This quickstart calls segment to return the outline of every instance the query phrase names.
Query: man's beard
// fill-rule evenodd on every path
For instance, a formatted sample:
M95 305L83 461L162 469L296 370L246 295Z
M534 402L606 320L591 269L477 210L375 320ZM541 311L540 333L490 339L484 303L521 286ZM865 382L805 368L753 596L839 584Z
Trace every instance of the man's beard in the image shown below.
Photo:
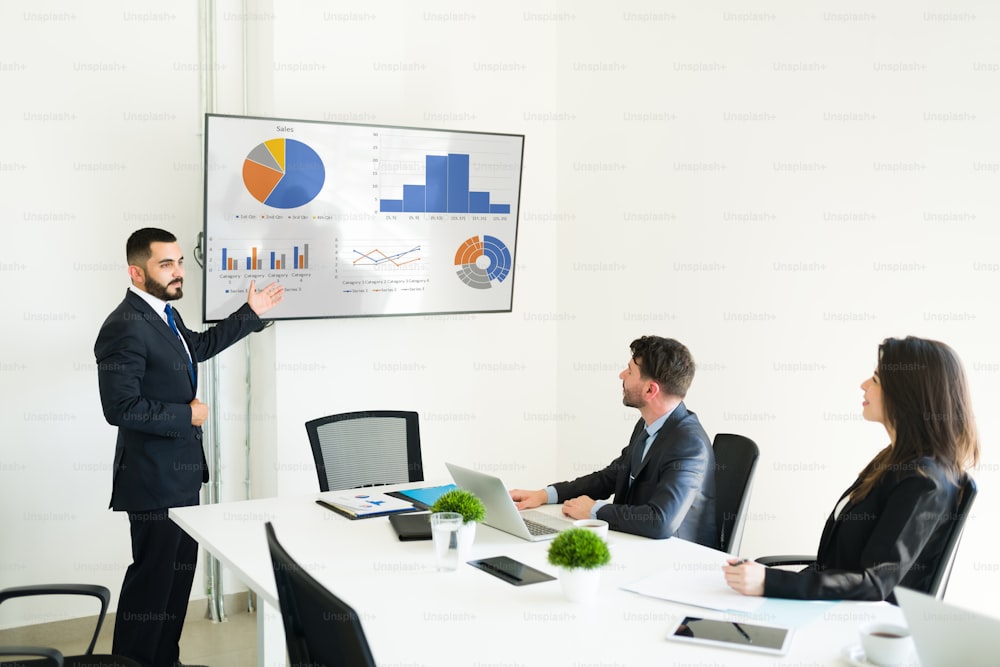
M146 276L145 285L148 293L164 301L168 301L181 299L183 295L182 288L183 279L177 279L170 284L176 284L176 292L172 294L167 291L169 286L158 282L149 276Z
M630 394L627 389L623 389L623 395L622 402L626 407L637 408L637 409L641 407L638 398Z

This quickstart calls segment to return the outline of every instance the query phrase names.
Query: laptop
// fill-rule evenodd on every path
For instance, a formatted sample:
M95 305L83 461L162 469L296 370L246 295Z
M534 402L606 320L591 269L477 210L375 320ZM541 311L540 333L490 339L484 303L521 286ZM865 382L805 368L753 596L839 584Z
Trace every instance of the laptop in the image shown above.
M476 494L484 504L487 515L482 523L529 541L541 541L554 538L561 531L572 527L572 521L562 519L543 512L532 510L519 512L503 482L497 477L449 463L445 463L457 486Z
M952 667L956 665L979 665L996 664L1000 653L1000 619L987 616L944 603L932 596L898 586L894 590L894 594L907 622L922 667Z

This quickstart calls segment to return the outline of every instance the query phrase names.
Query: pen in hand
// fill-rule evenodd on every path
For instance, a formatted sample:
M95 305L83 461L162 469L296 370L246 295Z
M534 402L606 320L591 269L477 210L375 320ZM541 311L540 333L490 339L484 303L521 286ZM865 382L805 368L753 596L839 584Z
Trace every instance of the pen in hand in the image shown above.
M747 558L731 558L726 560L722 567L726 585L743 595L760 596L764 595L766 572L766 567L759 563Z

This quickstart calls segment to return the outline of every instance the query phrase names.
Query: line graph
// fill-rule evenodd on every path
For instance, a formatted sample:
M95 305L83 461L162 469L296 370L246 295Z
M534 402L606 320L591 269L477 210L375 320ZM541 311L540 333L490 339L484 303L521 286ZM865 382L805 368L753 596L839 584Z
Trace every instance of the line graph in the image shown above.
M354 266L375 266L387 263L391 263L395 267L403 266L411 263L420 261L422 258L419 254L422 247L418 245L405 251L387 254L381 249L376 247L366 252L362 252L356 249L351 250L357 256L353 262ZM417 256L408 257L412 253L418 253Z
M342 279L388 279L405 274L409 278L422 277L430 271L431 251L426 239L412 237L399 239L371 237L338 238L335 247L338 259L338 266Z

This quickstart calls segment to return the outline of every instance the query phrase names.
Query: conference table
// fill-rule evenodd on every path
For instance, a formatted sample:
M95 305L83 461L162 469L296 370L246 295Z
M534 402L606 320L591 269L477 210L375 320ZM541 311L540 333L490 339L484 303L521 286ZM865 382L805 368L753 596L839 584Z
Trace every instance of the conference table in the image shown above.
M315 503L327 493L299 495L170 509L171 518L242 580L258 597L258 666L277 667L287 664L284 635L264 525L271 521L278 539L295 560L316 579L357 611L376 661L381 666L503 666L760 665L849 665L847 651L858 644L858 626L873 620L905 624L899 609L886 603L812 602L744 598L725 587L721 570L727 554L677 539L653 540L612 531L607 538L613 560L602 569L600 590L593 602L575 603L566 599L557 580L517 587L463 562L455 572L437 571L431 541L400 542L386 517L350 520ZM780 656L678 642L666 638L684 616L793 627L794 634L787 654ZM479 523L470 559L504 555L558 577L558 569L546 563L547 542L529 542ZM660 597L622 589L653 580ZM703 607L699 594L690 594L691 585L704 592L715 609ZM749 602L759 606L734 612L726 606L730 600L734 609ZM380 492L423 485L410 484L380 487ZM542 509L558 514L558 505Z

